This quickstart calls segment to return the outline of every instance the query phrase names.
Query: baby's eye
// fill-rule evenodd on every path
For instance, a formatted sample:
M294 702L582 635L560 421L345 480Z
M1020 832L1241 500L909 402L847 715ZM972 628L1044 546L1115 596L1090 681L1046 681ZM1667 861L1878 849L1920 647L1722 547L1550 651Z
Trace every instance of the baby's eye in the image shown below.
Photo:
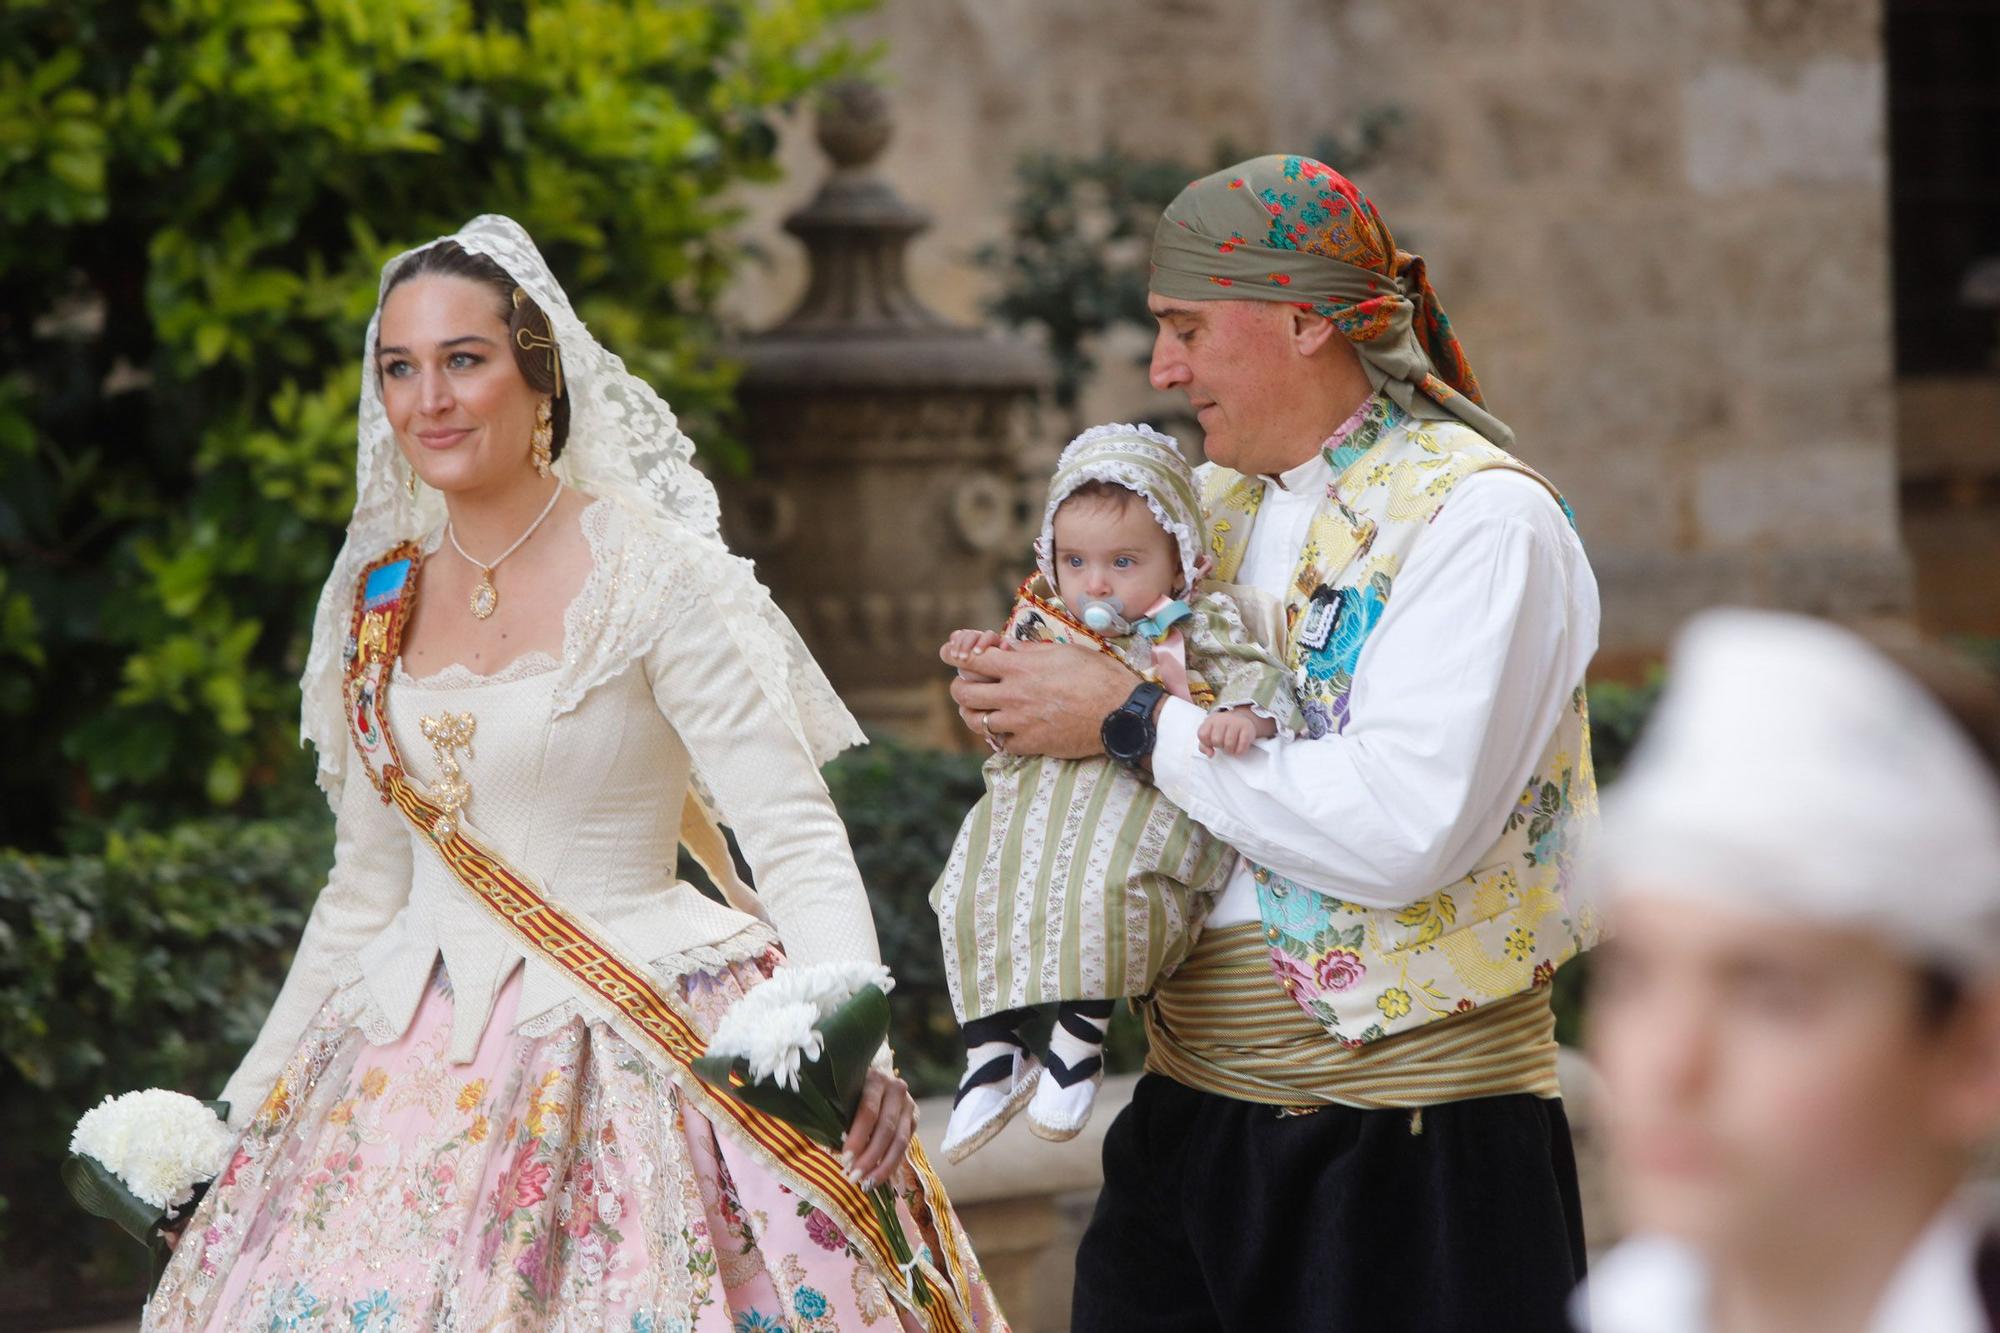
M1115 559L1115 566L1118 568L1130 568L1134 562L1131 556L1120 556Z
M1082 560L1080 556L1073 555L1065 558L1066 565L1073 569L1078 569L1082 567Z

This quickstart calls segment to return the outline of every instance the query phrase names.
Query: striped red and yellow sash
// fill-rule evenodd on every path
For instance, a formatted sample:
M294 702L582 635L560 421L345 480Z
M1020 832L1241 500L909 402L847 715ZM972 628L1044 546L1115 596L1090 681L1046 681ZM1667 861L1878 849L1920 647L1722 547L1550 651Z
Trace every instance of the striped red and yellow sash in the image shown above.
M887 1289L936 1333L972 1333L972 1293L954 1213L920 1143L912 1138L907 1156L921 1195L912 1210L934 1233L940 1255L918 1255L907 1275L865 1191L847 1179L835 1154L794 1127L713 1090L693 1073L690 1062L705 1053L705 1040L686 1013L582 916L546 898L534 881L470 835L406 775L388 723L387 696L404 626L414 605L420 549L406 542L364 568L357 589L346 654L347 714L358 754L384 801L395 805L438 854L457 879L511 934L568 975L618 1022L622 1035L657 1053L678 1087L716 1127L758 1150L797 1194L839 1220L846 1235L855 1239ZM923 1293L913 1304L910 1283Z

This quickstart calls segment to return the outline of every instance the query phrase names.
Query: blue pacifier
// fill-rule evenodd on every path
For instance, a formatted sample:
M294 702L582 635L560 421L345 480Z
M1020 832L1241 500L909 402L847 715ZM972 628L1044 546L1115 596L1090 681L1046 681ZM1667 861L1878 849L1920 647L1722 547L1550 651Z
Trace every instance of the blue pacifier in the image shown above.
M1125 618L1122 600L1116 596L1100 599L1087 599L1081 603L1080 615L1084 624L1095 633L1115 637L1127 635L1131 630L1130 622Z

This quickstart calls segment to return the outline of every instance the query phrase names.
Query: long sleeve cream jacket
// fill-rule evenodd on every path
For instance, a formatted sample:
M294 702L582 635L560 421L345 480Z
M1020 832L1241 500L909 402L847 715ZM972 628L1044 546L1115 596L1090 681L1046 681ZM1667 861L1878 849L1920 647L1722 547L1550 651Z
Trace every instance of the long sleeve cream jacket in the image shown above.
M488 678L457 669L418 681L399 674L390 691L390 722L410 776L427 784L439 769L418 719L443 711L471 713L477 723L470 754L458 756L472 795L464 813L467 827L556 899L589 915L624 953L666 976L756 950L776 933L794 962L880 959L866 894L785 678L786 665L763 660L784 646L741 631L742 618L721 616L716 598L746 595L742 566L719 572L713 554L603 500L582 515L596 566L566 617L563 660L535 654ZM338 991L370 1041L389 1042L406 1030L433 967L441 957L455 993L451 1059L470 1060L499 989L517 965L525 968L515 1031L543 1031L575 1011L575 989L565 974L524 950L451 875L427 838L419 836L349 757L339 780L335 860L281 992L257 1039L224 1091L235 1127L248 1122L316 1014ZM691 785L739 839L769 923L704 896L674 875L684 805Z

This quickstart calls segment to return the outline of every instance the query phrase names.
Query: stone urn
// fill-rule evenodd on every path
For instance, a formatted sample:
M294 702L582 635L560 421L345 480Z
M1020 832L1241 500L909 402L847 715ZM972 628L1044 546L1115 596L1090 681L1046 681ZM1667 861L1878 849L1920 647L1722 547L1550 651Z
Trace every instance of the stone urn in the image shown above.
M1024 342L950 324L926 306L906 283L905 247L929 222L872 170L892 130L880 90L848 83L832 90L817 116L818 140L834 167L816 197L784 225L809 251L810 285L793 314L735 349L746 367L738 392L754 473L748 480L722 480L725 532L734 548L749 556L864 727L914 744L959 747L970 743L951 708L938 648L953 629L1001 625L1012 583L1033 566L1030 548L1048 462L1037 438L1038 408L1052 377L1046 354Z

